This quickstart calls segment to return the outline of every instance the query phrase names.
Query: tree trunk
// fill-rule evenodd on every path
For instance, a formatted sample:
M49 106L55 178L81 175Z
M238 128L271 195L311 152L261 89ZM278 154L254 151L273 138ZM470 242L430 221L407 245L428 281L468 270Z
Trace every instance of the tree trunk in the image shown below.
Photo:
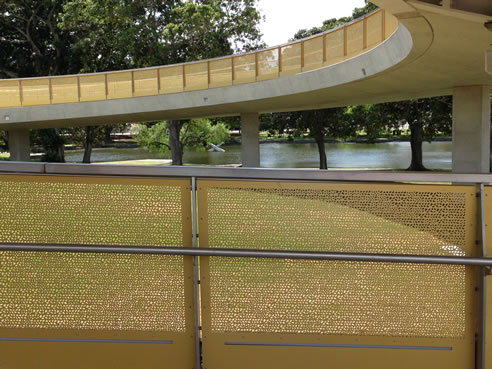
M55 129L49 128L51 129L43 129L39 131L40 140L45 152L42 160L49 162L65 162L64 153L64 138L60 134L60 130L56 128Z
M105 135L104 142L107 146L108 145L112 143L111 135L112 131L112 126L106 126L104 129L104 137Z
M324 135L322 132L316 132L314 135L315 140L318 148L320 160L320 169L324 169L324 170L328 169L327 166L327 159L325 150Z
M170 120L167 122L169 133L169 145L171 149L172 165L179 165L179 166L183 165L183 148L180 139L180 133L183 123L177 120Z
M85 141L85 145L83 159L82 163L90 163L91 161L91 155L93 146L94 136L94 127L92 126L87 126L85 129L86 137Z
M56 151L57 161L60 162L64 163L65 162L64 151L64 140L61 136L60 131L60 129L56 128L55 131L56 137L57 135L59 139L57 141Z
M406 170L413 171L424 171L428 170L424 167L423 162L422 143L423 145L423 130L421 125L415 125L414 127L410 126L411 136L410 142L411 146L411 162L410 167Z

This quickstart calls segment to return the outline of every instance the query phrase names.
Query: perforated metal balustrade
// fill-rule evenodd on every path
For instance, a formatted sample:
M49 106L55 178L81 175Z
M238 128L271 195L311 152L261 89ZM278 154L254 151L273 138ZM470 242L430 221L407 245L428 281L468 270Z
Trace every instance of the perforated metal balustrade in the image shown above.
M338 368L349 368L356 364L350 360L364 362L373 354L368 348L380 345L401 347L406 346L437 347L452 353L442 358L450 367L465 368L473 363L473 271L461 266L452 266L252 259L205 258L202 262L202 299L204 334L204 358L206 367L221 368L243 368L235 363L260 365L262 355L275 355L275 368L296 368L313 352L299 360L290 350L281 350L282 345L329 345L324 358ZM199 181L200 247L233 247L237 248L341 252L469 256L473 254L475 217L475 191L470 187L344 184L282 183L226 181ZM423 349L412 353L412 366L429 367L433 361L426 361ZM379 368L394 367L403 356L377 360ZM344 345L355 345L351 354Z
M160 365L163 355L176 360L176 368L192 368L194 364L194 338L192 268L189 258L175 256L95 254L0 252L0 351L9 350L12 355L0 355L0 368L62 368L84 366L94 368L135 368L136 357L144 350L148 357L145 365ZM116 178L6 176L0 176L0 243L32 243L161 246L191 246L191 210L189 181ZM42 342L51 342L43 356L27 355L22 353L36 339ZM78 357L85 348L90 348L87 359ZM73 339L81 339L82 347L75 348ZM66 356L59 364L52 358Z

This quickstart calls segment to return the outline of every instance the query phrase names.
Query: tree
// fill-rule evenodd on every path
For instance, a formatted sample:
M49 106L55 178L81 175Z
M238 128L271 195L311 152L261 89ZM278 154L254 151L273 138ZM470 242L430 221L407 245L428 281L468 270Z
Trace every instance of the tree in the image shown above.
M352 16L345 17L339 18L334 18L328 19L323 22L322 26L318 27L314 27L310 29L302 29L297 32L292 40L292 41L297 40L315 35L343 25L363 16L368 14L378 9L377 6L365 0L365 6L361 8L355 8L352 13Z
M423 140L431 140L438 132L445 133L451 133L452 121L452 105L450 97L438 97L429 99L421 99L392 103L351 107L346 110L351 119L355 129L357 124L366 129L369 140L374 140L379 133L388 126L399 127L405 124L409 125L411 136L410 140L412 156L411 163L408 169L415 171L424 170L422 148ZM327 19L321 27L316 27L306 30L300 30L295 34L294 39L298 39L311 36L342 25L355 19L363 16L377 9L375 5L366 0L366 6L354 9L351 17ZM321 134L323 130L314 128L315 134L319 136L316 141L321 143ZM321 168L323 166L323 155L319 144ZM328 119L324 122L333 121ZM345 131L342 129L342 136ZM316 119L314 114L312 119Z
M176 0L163 2L155 0L141 2L114 0L72 0L64 6L65 14L61 25L75 34L77 40L73 48L80 56L82 71L89 72L103 70L114 70L184 62L209 58L231 54L235 51L247 50L258 47L260 40L260 34L258 26L261 17L255 0L202 0L190 1ZM185 123L169 120L167 130L174 163L182 163L182 151L179 135Z
M423 164L423 158L422 145L424 140L430 141L438 133L451 134L452 128L452 97L449 96L419 99L397 102L380 104L375 106L390 125L398 128L408 123L411 135L410 139L411 149L411 163L408 170L415 171L427 170Z
M317 145L320 159L320 169L328 169L325 147L325 137L327 136L335 138L340 138L344 139L354 135L356 131L356 127L345 112L345 108L334 108L330 109L325 109L300 112L299 117L297 122L301 129L307 128L310 134L314 139Z
M107 126L87 126L85 127L72 127L63 131L68 133L70 137L71 143L84 148L83 160L81 161L84 163L90 163L92 150L94 145L99 145L105 142L105 133Z
M58 128L55 129L43 129L35 131L31 131L31 142L32 142L41 146L44 148L44 152L43 161L52 162L65 162L64 151L65 138L61 134L61 130Z
M167 153L171 152L172 158L172 165L183 165L182 157L184 149L199 150L205 150L211 144L217 145L229 141L230 137L229 130L224 123L220 122L214 125L208 119L196 119L188 121L175 121L161 122L150 126L142 125L138 125L134 131L134 134L138 144L146 147L150 150L156 152ZM171 137L175 132L179 132L179 137ZM175 128L170 126L175 124Z
M346 114L344 108L336 108L334 109L325 109L291 113L275 113L272 121L277 130L281 132L287 129L293 129L299 132L303 132L308 131L313 137L317 145L320 159L320 169L327 169L327 161L325 147L325 136L328 135L334 138L346 138L356 133L356 125L353 124L353 115ZM322 27L314 27L308 30L304 29L299 30L294 36L293 40L297 40L315 35L342 25L371 12L376 9L376 6L366 1L365 7L354 9L352 17L335 18L324 21Z
M248 50L259 45L260 35L258 25L261 17L255 0L172 0L166 1L152 0L5 0L0 3L0 54L8 56L0 59L0 76L9 78L45 76L86 72L99 72L162 65L225 55L241 49Z
M71 68L71 45L73 41L72 35L57 26L61 20L60 15L67 0L25 0L19 1L5 0L0 2L0 56L0 78L14 78L44 76L49 76L63 74L75 73L79 71ZM47 142L41 142L43 147L48 147L50 151L46 153L45 157L57 161L64 161L63 148L63 139L57 136L57 130L52 129L49 133L46 131L35 133L37 141L47 140Z

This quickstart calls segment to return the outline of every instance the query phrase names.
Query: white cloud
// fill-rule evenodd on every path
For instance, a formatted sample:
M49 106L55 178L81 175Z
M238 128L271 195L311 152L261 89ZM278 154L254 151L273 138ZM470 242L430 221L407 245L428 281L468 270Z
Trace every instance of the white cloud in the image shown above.
M263 34L263 39L269 46L273 46L285 43L300 29L308 29L317 26L321 26L324 20L334 18L338 18L351 15L354 8L364 6L364 0L263 0L259 0L259 7L266 18L265 22L262 22L260 28Z

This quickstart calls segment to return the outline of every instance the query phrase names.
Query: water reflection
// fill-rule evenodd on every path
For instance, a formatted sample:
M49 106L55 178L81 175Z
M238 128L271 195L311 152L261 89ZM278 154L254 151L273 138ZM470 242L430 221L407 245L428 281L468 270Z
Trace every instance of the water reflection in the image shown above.
M326 144L328 166L332 168L379 168L406 169L410 163L410 144L406 142L394 142L390 143L368 144L354 144L350 143ZM269 143L260 145L261 166L268 168L316 168L319 164L319 158L316 144L280 143ZM186 152L184 156L184 164L209 165L224 165L240 163L240 145L223 147L227 149L225 153L211 152ZM136 149L94 149L92 156L93 162L100 162L163 158L158 154L149 152L141 147ZM424 159L424 165L430 169L451 169L451 142L423 143ZM83 154L81 150L66 152L66 160L70 162L81 162Z

